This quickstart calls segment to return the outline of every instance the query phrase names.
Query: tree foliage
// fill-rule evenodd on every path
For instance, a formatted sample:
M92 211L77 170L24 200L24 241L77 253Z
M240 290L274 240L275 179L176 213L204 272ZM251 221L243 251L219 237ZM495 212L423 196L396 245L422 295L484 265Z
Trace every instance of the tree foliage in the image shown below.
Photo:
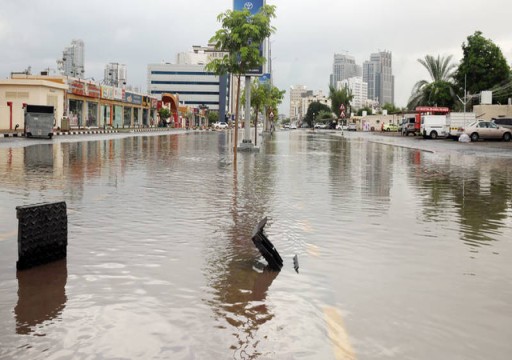
M246 9L240 11L229 10L217 16L217 20L221 23L221 27L210 40L216 50L225 53L223 57L214 59L206 65L206 69L220 75L229 74L242 75L264 64L265 58L260 53L260 44L268 37L275 32L275 28L270 24L271 19L275 17L275 6L271 5L264 5L257 14L251 15L250 11Z
M500 85L511 81L511 70L500 48L489 39L484 38L479 30L467 37L467 42L462 43L463 57L454 76L456 84L460 94L464 94L464 88L471 94L477 94L485 90L492 90Z
M380 108L383 110L387 110L388 114L392 114L402 112L402 109L398 107L391 103L386 103Z
M342 103L345 107L345 112L348 116L349 112L349 106L354 97L351 92L348 88L343 88L338 90L333 86L329 84L329 98L331 101L331 108L332 112L338 116L341 114L339 108Z
M216 111L214 111L210 110L209 112L208 110L207 116L209 124L212 124L219 121L219 113ZM224 119L223 120L224 122Z
M159 109L158 112L159 115L161 120L165 121L169 118L171 114L168 108L163 107Z
M357 111L357 116L362 116L364 111L366 111L367 114L372 114L372 109L370 107L366 106L362 108Z
M322 111L331 113L331 111L330 107L317 101L316 102L312 102L308 107L308 109L304 119L307 123L310 128L314 127L314 122L316 119L318 114L322 112Z
M282 102L284 98L285 90L281 90L267 82L262 84L256 78L251 85L251 106L254 110L255 116L255 126L257 126L258 120L258 115L261 110L266 107L267 111L267 117L272 111L274 114L274 118L277 118L277 112L278 107ZM245 97L246 95L244 91L242 98L242 103L245 103ZM255 134L255 144L257 140L256 132Z
M235 119L235 129L239 129L238 128L240 89L240 80L241 76L264 64L265 58L260 53L260 44L273 33L275 32L275 28L270 23L272 18L275 18L275 11L276 7L272 5L263 5L257 14L251 15L250 11L246 9L239 11L228 10L218 15L217 20L221 23L221 27L209 41L217 51L225 53L223 57L211 60L206 66L206 70L214 73L218 75L233 74L237 77L237 89ZM236 158L236 151L238 131L234 131L235 156Z
M427 54L424 59L418 59L418 62L423 65L430 75L430 81L424 80L418 81L414 86L407 107L411 110L420 105L427 106L446 106L452 108L457 104L457 101L452 78L456 65L452 63L452 56L442 57L438 55L437 58Z

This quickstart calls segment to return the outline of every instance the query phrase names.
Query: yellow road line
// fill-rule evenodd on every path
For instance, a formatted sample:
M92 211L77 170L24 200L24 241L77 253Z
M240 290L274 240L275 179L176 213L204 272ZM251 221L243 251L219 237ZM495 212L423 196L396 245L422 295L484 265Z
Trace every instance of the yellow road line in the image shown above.
M327 306L328 307L324 307L324 314L327 325L328 333L333 345L333 349L335 356L336 360L355 360L356 356L351 344L347 333L344 327L343 320L340 313L336 308Z

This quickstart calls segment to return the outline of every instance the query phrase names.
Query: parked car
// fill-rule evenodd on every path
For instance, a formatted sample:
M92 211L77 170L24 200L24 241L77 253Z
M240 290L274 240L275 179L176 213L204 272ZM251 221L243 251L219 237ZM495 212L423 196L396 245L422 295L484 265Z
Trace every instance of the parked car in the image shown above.
M357 127L355 123L349 123L347 129L349 131L357 131Z
M328 125L323 123L316 123L314 127L316 129L327 129Z
M512 129L512 118L499 117L497 118L493 118L492 120L496 125L507 128Z
M297 129L297 125L294 123L292 124L291 124L289 128L292 130L293 129Z
M480 139L501 139L504 141L510 141L512 137L512 131L511 129L496 125L494 122L486 121L476 121L471 124L465 128L464 132L470 137L471 141L477 141Z
M399 131L399 129L398 125L391 123L385 123L382 128L382 131L391 132L395 132Z
M228 128L228 124L225 122L217 122L214 124L214 128L217 129L226 129Z

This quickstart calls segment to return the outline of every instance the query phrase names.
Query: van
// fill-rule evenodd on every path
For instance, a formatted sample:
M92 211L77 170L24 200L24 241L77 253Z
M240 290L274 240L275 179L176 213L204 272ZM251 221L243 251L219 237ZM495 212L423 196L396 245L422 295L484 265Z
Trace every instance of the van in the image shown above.
M446 115L421 115L421 125L420 132L423 138L427 138L436 139L439 137L447 137L449 134L449 124Z
M403 136L407 136L412 133L414 136L416 133L415 118L416 117L412 116L410 117L406 117L402 119L402 121L400 129L401 133Z
M496 118L492 118L492 120L496 125L510 129L512 129L512 118L500 117Z

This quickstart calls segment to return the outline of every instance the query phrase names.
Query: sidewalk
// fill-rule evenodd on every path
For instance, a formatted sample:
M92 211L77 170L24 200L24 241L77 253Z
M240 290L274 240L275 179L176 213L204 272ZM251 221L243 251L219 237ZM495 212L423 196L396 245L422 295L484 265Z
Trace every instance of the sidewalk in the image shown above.
M180 130L180 128L166 128L155 127L151 128L129 128L107 129L105 130L97 128L95 129L75 129L68 131L55 131L52 136L82 135L91 134L100 134L123 133L148 132L153 132L175 130ZM0 138L17 137L24 137L24 132L19 130L15 131L11 130L0 130Z

